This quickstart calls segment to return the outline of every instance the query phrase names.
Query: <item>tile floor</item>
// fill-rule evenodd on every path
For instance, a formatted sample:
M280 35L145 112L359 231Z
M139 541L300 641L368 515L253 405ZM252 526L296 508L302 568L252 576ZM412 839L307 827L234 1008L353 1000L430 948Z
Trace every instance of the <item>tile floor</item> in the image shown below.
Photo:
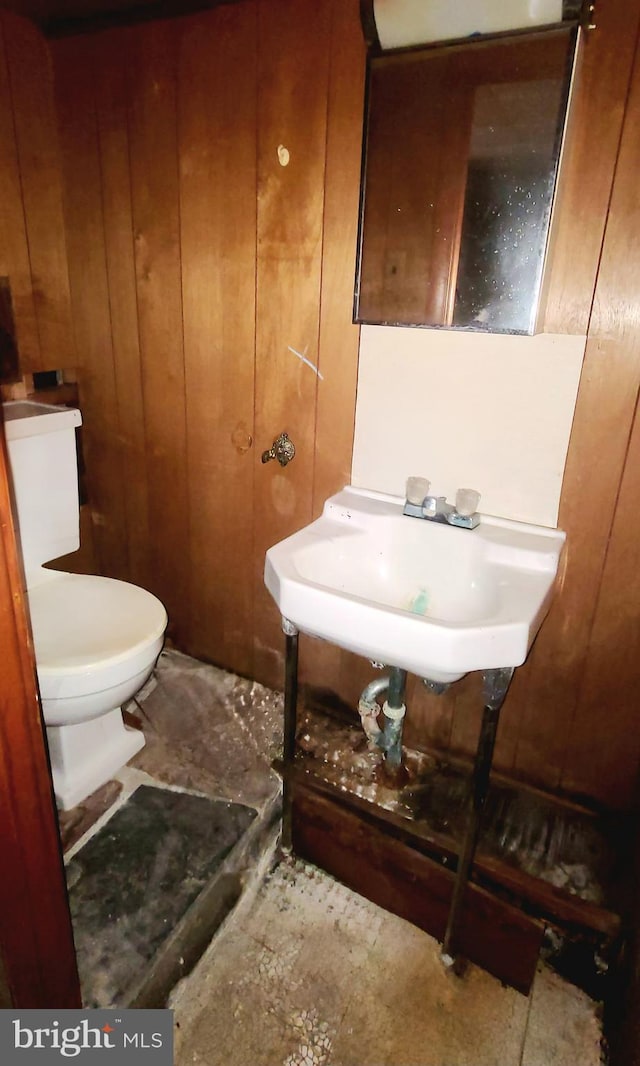
M176 988L171 1001L177 1025L176 1066L410 1066L598 1066L601 1060L598 1007L584 994L541 965L528 999L473 966L459 979L443 969L437 942L408 923L381 910L312 867L297 861L280 864L263 884L254 900L245 900L223 928L193 973Z

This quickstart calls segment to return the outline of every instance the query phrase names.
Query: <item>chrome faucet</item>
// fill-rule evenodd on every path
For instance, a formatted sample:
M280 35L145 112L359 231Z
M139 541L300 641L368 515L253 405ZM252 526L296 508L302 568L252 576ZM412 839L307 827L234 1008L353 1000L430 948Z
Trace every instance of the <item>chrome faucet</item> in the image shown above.
M407 478L406 497L403 513L410 516L467 529L475 529L481 520L477 509L481 495L474 489L458 489L455 505L448 503L446 497L429 494L430 483L425 478Z

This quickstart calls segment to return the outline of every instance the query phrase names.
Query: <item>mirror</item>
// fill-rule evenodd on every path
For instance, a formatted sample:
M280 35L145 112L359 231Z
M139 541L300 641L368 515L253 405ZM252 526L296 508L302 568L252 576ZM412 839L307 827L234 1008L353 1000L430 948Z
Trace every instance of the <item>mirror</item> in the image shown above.
M576 38L575 27L370 57L354 321L361 323L429 326L512 333L534 333Z

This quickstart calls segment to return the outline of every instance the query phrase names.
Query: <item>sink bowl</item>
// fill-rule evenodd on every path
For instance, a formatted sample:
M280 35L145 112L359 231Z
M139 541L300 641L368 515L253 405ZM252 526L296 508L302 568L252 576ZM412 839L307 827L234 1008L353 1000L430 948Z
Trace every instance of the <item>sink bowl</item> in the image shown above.
M476 530L467 530L402 515L404 499L349 487L327 500L321 518L268 550L265 565L265 582L283 617L293 623L300 631L331 642L350 651L438 682L452 682L470 671L521 665L550 606L565 534L549 528L484 516Z

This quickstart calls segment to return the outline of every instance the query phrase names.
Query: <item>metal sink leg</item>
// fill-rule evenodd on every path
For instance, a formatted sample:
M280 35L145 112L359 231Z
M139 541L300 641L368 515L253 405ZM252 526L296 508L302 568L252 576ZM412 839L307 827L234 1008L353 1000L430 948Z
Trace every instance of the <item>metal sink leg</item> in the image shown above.
M295 754L297 703L298 687L298 631L295 625L283 617L282 626L286 639L284 710L284 732L283 755L284 768L283 781L283 805L281 845L283 849L292 850L292 812L290 772Z
M514 671L511 667L486 671L483 675L484 710L472 777L467 826L462 848L458 861L456 877L442 950L442 959L446 966L451 967L457 972L461 972L462 964L459 955L459 933L465 894L470 875L481 828L500 713Z

